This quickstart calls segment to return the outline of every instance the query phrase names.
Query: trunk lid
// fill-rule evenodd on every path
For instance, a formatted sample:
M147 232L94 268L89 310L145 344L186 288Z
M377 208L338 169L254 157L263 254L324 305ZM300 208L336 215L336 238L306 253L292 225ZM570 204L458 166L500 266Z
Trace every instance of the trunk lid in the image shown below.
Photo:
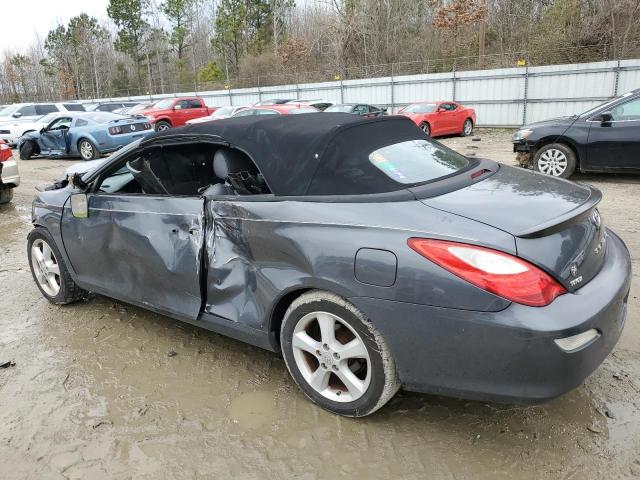
M456 191L421 201L428 206L471 219L500 229L515 236L518 256L539 266L557 279L570 291L575 291L594 277L600 269L604 260L605 248L605 231L596 207L601 199L601 193L595 188L503 165L495 174L482 181Z

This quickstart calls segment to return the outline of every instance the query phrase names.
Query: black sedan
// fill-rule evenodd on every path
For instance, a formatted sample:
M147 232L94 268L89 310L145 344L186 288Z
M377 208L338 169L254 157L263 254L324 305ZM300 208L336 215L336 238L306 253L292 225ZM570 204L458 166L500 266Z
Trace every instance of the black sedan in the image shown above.
M640 172L640 88L589 110L579 115L564 117L533 123L522 127L513 135L514 152L518 153L518 160L522 166L531 167L539 172L567 179L577 169L582 172Z
M188 322L282 354L293 379L310 399L330 411L347 416L366 416L384 405L398 389L509 402L539 402L557 396L579 385L610 354L623 330L631 276L629 252L620 238L604 226L597 209L602 194L594 188L535 174L484 159L467 158L431 140L406 117L361 118L350 114L314 114L235 117L152 134L101 161L83 162L71 177L38 191L32 206L33 229L28 236L29 262L37 287L52 304L68 304L95 292Z
M348 103L350 104L339 104L333 105L324 110L326 112L339 112L346 113L368 117L377 117L382 116L386 113L386 109L380 108L372 105L366 104Z

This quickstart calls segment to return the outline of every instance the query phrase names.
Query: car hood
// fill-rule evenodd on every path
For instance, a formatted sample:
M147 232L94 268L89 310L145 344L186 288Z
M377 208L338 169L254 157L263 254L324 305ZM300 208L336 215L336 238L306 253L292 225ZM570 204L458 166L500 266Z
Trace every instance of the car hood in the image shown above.
M139 113L139 114L144 116L147 115L151 114L155 114L159 112L167 111L169 109L153 108L148 108L150 109L146 109Z
M520 128L523 129L531 129L545 127L550 127L561 126L568 127L572 125L578 118L578 116L565 116L561 117L558 117L537 122L530 123Z
M93 160L80 162L73 165L67 168L61 178L62 179L68 178L70 176L75 174L79 174L83 175L95 171L109 160L109 158L104 158Z

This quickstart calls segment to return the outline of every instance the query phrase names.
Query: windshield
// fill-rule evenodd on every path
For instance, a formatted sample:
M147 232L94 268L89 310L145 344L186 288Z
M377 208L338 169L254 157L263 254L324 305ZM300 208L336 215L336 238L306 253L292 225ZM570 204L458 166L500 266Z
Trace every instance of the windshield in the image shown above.
M172 99L166 99L158 102L153 105L153 108L161 109L165 109L170 108L173 104L174 100Z
M418 114L435 112L436 107L436 103L420 103L407 106L405 109L401 110L401 112L406 113L418 113Z
M579 115L581 117L586 117L591 115L598 110L602 108L617 102L618 101L626 97L630 96L634 92L629 92L625 94L603 103L586 111Z
M19 107L18 105L12 105L6 107L0 111L0 117L6 117L12 115L12 113L16 111Z
M235 107L224 107L217 109L210 117L228 116L232 115L233 112Z
M114 120L127 118L127 116L108 112L94 112L87 115L83 115L82 118L87 118L91 120L96 123L102 124L107 123Z
M352 109L352 105L333 105L324 110L326 111L324 112L337 112L350 113Z
M149 103L146 103L142 104L138 104L128 109L125 109L127 114L132 115L139 113L152 106L153 105Z
M43 123L47 124L54 120L60 113L58 112L52 112L54 113L50 113L42 117L38 120L38 123Z
M377 168L394 181L406 185L413 185L428 182L449 175L465 168L469 165L469 160L451 150L445 149L434 143L424 140L418 139L401 142L380 148L372 152L369 156L369 161Z

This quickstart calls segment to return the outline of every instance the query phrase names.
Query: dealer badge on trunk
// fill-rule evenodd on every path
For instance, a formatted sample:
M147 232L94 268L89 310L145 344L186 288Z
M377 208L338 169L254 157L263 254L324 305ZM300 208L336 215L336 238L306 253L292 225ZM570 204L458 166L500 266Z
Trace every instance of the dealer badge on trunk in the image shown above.
M569 282L569 283L571 287L575 287L577 285L582 282L583 278L582 276L577 276L578 274L578 267L576 263L572 264L570 268L570 272L571 276L575 278Z

